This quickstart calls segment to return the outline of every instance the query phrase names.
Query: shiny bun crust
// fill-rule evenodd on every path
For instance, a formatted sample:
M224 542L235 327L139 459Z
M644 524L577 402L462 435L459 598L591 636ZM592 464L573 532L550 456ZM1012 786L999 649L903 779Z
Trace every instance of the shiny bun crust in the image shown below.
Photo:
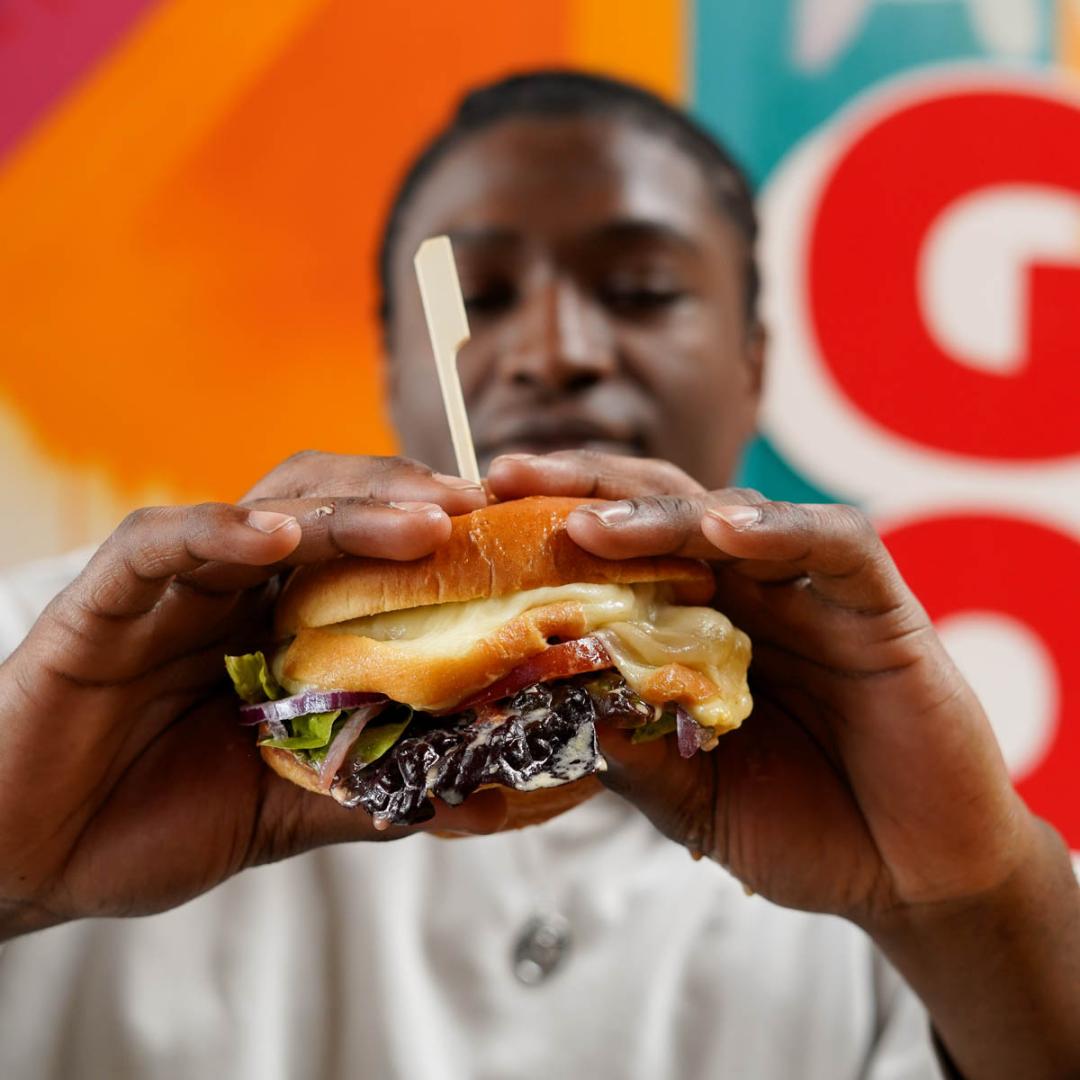
M595 776L587 776L575 781L554 787L525 792L502 787L507 806L507 819L501 831L508 831L542 823L573 808L601 791L603 787ZM330 796L330 792L319 787L316 775L312 769L303 763L290 751L271 747L260 747L261 755L271 769L281 777L318 795ZM264 730L262 737L268 737Z
M667 557L608 561L589 554L574 544L566 532L566 519L574 508L597 500L575 498L535 497L493 505L453 520L450 540L429 556L411 562L347 557L296 571L283 592L276 610L276 629L279 639L294 635L299 629L321 627L383 612L435 604L502 596L531 589L575 583L626 584L660 581L672 583L677 603L707 603L715 587L710 568L695 560Z

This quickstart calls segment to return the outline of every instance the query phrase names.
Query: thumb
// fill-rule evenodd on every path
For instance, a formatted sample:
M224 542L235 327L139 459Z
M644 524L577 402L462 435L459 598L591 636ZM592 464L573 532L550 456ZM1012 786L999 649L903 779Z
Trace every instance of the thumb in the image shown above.
M674 737L666 737L640 744L633 743L629 731L598 725L599 742L608 767L600 776L604 785L633 804L666 836L698 853L712 854L715 850L716 795L714 770L711 755L702 752L689 759L681 758Z

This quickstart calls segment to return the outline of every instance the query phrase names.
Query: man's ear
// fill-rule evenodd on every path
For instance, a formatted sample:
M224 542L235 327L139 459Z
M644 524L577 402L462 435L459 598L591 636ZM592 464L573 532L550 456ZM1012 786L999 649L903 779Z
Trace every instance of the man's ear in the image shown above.
M748 328L744 345L744 361L747 374L748 423L747 438L756 430L764 387L768 334L763 322L755 318Z
M398 366L394 363L391 352L385 341L380 352L380 359L384 393L388 396L391 404L400 390L400 377Z
M386 411L390 416L396 429L398 425L398 401L401 390L399 366L394 362L393 349L393 337L389 317L384 313L382 317L379 358L380 362L380 378L384 404Z

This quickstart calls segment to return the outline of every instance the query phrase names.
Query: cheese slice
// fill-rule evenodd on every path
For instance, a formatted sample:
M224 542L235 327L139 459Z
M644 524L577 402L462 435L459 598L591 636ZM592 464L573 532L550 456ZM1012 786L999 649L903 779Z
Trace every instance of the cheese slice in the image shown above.
M721 732L738 726L750 712L752 704L746 678L750 657L750 640L721 613L709 608L672 605L669 590L661 584L618 585L581 583L524 591L506 596L387 612L335 625L332 630L390 643L419 657L453 657L468 651L472 643L492 636L498 629L524 613L568 601L580 606L589 633L597 632L606 645L616 668L631 687L652 704L663 705L667 700L655 700L660 688L677 681L682 687L679 700L698 723ZM672 664L675 672L697 673L698 679L662 678Z
M332 627L333 631L354 634L380 641L391 641L401 648L415 651L426 656L455 656L468 649L473 642L492 636L499 628L526 612L569 601L581 606L590 629L634 617L640 602L632 587L597 584L573 584L523 591L505 596L427 606L383 613L336 624Z

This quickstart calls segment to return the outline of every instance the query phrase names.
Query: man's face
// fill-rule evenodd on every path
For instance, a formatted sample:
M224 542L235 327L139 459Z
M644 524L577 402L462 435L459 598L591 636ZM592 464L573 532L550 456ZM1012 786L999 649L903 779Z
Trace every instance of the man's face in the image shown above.
M466 139L428 176L409 212L393 257L395 308L389 329L391 404L405 452L443 471L456 472L411 258L424 237L445 233L451 235L472 335L459 357L459 368L482 471L497 454L583 447L669 459L711 488L729 483L743 445L753 430L760 387L761 333L746 321L742 242L733 226L714 205L699 165L665 138L618 119L519 119L501 123Z

